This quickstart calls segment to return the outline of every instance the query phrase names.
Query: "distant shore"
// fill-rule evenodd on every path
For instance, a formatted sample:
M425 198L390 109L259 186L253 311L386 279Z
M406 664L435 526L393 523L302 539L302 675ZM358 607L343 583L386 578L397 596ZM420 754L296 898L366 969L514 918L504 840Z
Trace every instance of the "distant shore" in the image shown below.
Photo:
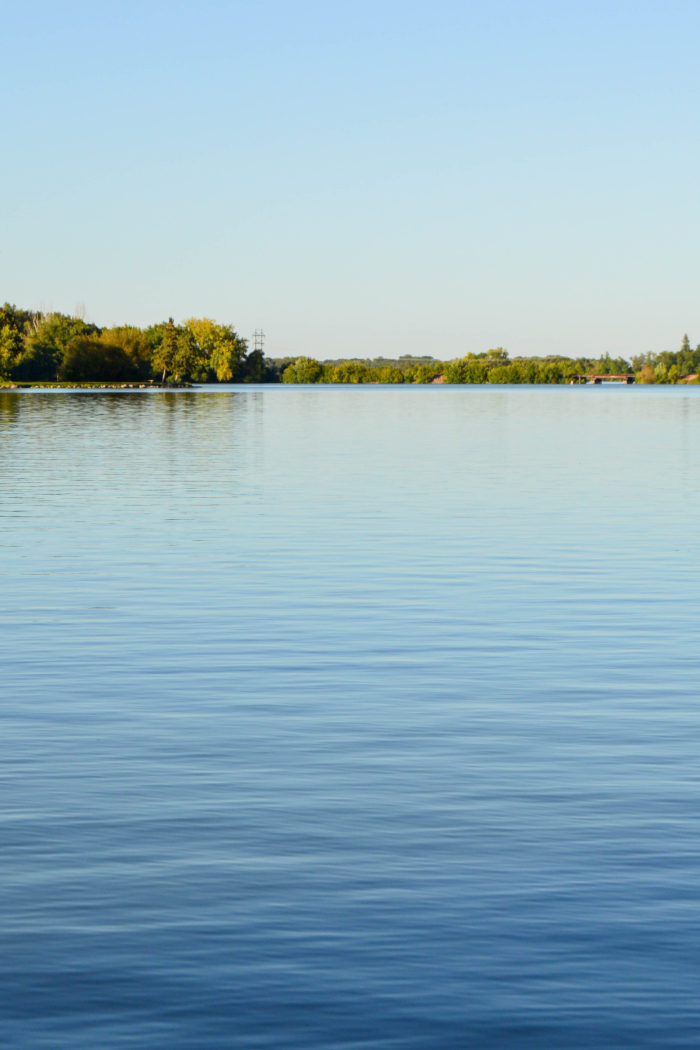
M360 356L365 348L359 348L357 357L320 360L302 355L268 358L263 351L264 332L256 330L250 344L229 324L221 324L209 318L192 317L177 325L172 318L142 328L131 324L101 327L78 316L23 309L6 302L0 309L0 383L4 389L119 389L179 388L209 383L362 384L530 385L621 382L647 384L697 383L700 372L700 343L693 348L686 333L678 349L640 352L629 360L619 355L567 357L565 352L543 356L512 356L501 346L446 359L405 353L395 358Z
M74 382L48 381L0 383L0 391L15 390L46 390L63 389L67 390L84 389L100 390L105 389L128 389L132 390L155 389L185 389L190 388L195 384L189 383L164 383L153 380L142 382L118 382L102 381Z

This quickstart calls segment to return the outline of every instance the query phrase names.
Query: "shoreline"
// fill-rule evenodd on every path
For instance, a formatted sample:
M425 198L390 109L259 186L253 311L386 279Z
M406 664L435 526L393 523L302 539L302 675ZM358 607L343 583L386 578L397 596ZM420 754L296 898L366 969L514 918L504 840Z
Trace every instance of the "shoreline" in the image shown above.
M136 390L151 389L155 390L180 389L192 388L195 384L187 383L174 384L155 381L137 382L120 382L96 381L77 383L54 381L26 382L0 383L0 391L16 391L29 390L33 391L62 389L69 390L89 389L96 390Z

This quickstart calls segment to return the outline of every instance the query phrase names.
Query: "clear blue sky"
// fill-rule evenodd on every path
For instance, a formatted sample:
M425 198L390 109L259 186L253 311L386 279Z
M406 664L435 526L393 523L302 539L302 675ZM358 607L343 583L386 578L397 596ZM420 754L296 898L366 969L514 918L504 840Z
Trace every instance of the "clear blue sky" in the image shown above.
M3 159L0 168L0 301L69 312L84 303L86 318L105 324L205 315L233 323L244 337L263 326L268 355L367 356L422 352L449 358L503 344L511 353L624 354L677 347L684 332L700 343L700 69L700 3L583 1L410 2L167 1L2 2Z

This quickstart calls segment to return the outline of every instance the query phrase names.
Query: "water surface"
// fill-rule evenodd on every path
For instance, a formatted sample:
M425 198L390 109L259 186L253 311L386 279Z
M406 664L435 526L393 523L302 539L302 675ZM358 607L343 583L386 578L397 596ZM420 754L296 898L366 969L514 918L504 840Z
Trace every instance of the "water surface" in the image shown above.
M1 739L0 1040L22 1050L224 1050L371 1050L697 1047L700 1023L700 794L698 674L700 575L695 547L700 521L700 390L675 388L264 388L118 393L0 392Z

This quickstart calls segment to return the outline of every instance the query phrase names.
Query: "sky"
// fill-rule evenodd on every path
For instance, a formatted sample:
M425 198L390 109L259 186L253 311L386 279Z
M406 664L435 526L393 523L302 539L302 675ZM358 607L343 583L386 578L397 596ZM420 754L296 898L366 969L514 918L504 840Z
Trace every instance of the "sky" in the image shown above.
M233 325L244 338L263 328L267 356L364 357L428 354L445 360L503 345L512 354L623 355L677 348L686 332L700 344L700 77L697 60L700 4L683 0L560 0L435 0L142 1L1 0L3 145L0 167L0 298L26 308L78 312L101 326L206 316Z

